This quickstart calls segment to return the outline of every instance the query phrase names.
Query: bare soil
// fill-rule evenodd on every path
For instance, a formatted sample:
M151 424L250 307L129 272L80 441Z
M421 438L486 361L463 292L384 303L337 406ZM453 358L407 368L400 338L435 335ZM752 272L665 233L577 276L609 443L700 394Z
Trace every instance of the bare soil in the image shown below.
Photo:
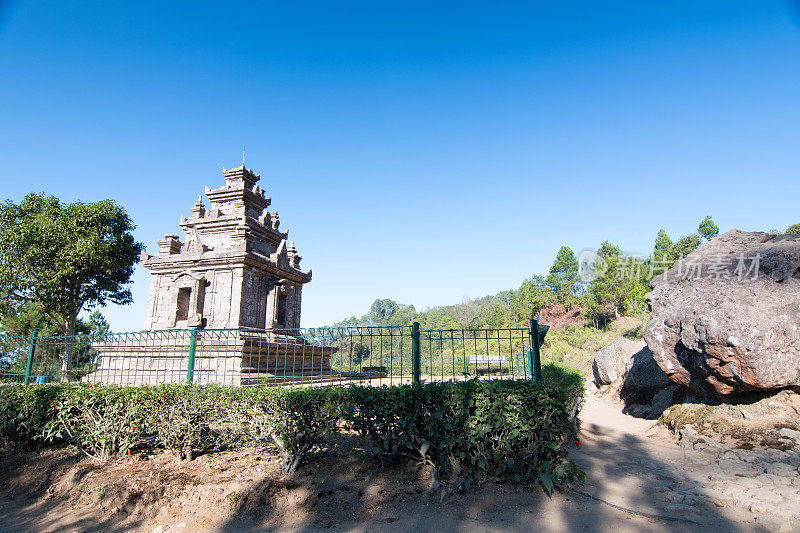
M445 481L436 481L433 470L410 461L394 461L359 450L346 437L289 476L281 473L278 454L273 450L226 451L203 455L190 462L181 462L164 453L139 453L98 462L67 446L32 452L6 450L0 453L0 531L179 531L183 532L296 531L323 529L334 531L588 531L797 531L800 523L732 505L720 505L710 499L694 498L689 504L685 494L711 475L716 457L708 450L688 450L679 446L668 429L623 414L619 405L590 394L582 415L581 444L574 449L575 458L587 474L587 483L548 498L540 489L524 490L513 486L488 484L466 493L458 493Z

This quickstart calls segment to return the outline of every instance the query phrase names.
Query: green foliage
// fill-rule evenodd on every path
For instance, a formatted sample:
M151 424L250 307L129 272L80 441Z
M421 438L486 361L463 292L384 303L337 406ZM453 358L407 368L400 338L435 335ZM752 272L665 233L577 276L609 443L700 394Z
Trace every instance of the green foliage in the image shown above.
M794 224L788 227L784 233L787 234L800 234L800 223L796 224Z
M595 351L602 347L605 340L605 336L603 332L597 328L572 325L566 328L549 331L544 344L545 349L544 352L548 358L557 361L561 361L568 358L574 354L580 354L585 351L589 353L584 355L591 357Z
M658 233L655 242L653 254L657 259L672 257L673 242L663 228L661 228Z
M52 419L55 412L52 405L59 395L60 389L56 387L42 386L33 386L5 385L0 390L0 445L7 446L13 445L22 446L42 443L46 437L45 427Z
M369 316L377 323L386 323L397 312L401 305L390 299L378 299L373 302L370 309Z
M196 455L210 446L211 433L210 428L219 417L220 400L222 395L219 387L212 385L201 387L186 385L163 385L152 389L145 389L144 396L147 415L143 423L147 431L156 434L156 442L182 460L193 460Z
M705 217L704 221L701 221L698 227L698 231L699 235L707 241L719 234L719 228L713 221L710 215Z
M37 331L39 336L47 336L60 334L61 330L46 316L38 302L27 302L19 306L16 311L5 315L0 315L0 325L3 331L11 335L30 337L33 331Z
M597 254L607 260L621 256L622 252L621 248L607 240L601 244L601 245L597 252Z
M90 457L103 458L111 455L128 452L139 440L142 431L144 408L140 400L141 390L114 386L104 387L71 385L60 389L52 405L53 417L45 424L43 436L45 440L62 439L74 444Z
M582 377L575 371L562 365L548 364L543 366L544 385L508 380L434 383L414 386L291 389L172 385L136 387L95 386L59 384L30 386L6 385L0 398L0 444L15 445L60 441L71 442L93 458L125 453L134 448L162 447L187 460L212 447L264 445L271 441L281 450L284 471L291 472L342 427L351 427L379 452L397 456L410 456L433 464L463 488L487 480L507 480L522 484L539 482L549 494L562 483L583 476L569 457L567 448L574 438L574 419L582 399Z
M131 232L134 226L122 207L110 200L88 203L62 204L56 197L30 193L18 205L9 200L0 205L0 314L6 317L16 314L32 301L38 303L38 309L65 334L74 334L78 314L82 309L101 306L108 302L126 304L133 300L128 284L143 246L135 241Z
M33 301L22 306L19 315L8 315L0 319L3 331L16 338L5 338L6 342L0 342L0 372L11 369L23 369L28 356L28 340L19 337L30 337L33 331L37 331L39 338L60 335L60 331L41 310L41 305ZM84 337L76 337L74 343L60 342L50 342L46 349L48 358L61 358L67 349L72 351L71 362L75 365L70 374L74 379L96 369L95 360L97 353L91 347L91 339L110 333L110 326L99 311L93 311L87 319L77 319L75 326L76 334ZM35 372L52 377L53 367L43 364L38 368L32 368ZM39 350L43 349L40 342Z
M644 316L648 310L646 300L646 295L650 290L643 278L639 278L634 286L630 291L626 303L625 311L629 314Z
M568 246L562 246L559 251L546 280L559 302L567 306L568 308L575 304L576 300L576 296L580 287L580 282L578 274L579 269L579 265L573 251Z
M664 229L659 230L655 243L653 255L653 259L657 262L657 267L653 272L654 275L664 272L670 268L681 258L687 256L702 244L702 238L710 239L719 233L719 229L713 222L710 217L706 217L700 224L698 228L699 233L692 233L683 237L674 244L667 234Z
M263 396L263 401L259 404L263 410L270 437L280 450L283 458L283 470L288 473L293 472L300 461L307 457L310 452L320 445L325 438L338 430L336 423L340 415L342 390L330 388L318 388L316 389L273 389Z
M369 313L359 323L377 326L403 326L408 325L413 322L416 316L416 311L413 306L401 304L390 299L377 299L372 303Z
M88 335L96 337L103 336L111 332L110 326L104 316L98 310L94 310L89 316L87 320L78 319L76 326L76 334L83 335Z
M370 355L371 351L369 347L360 343L354 343L350 345L350 358L353 364L357 366L361 364L364 359L367 359Z
M521 322L536 317L541 311L545 307L556 302L556 296L548 284L543 276L535 275L525 280L522 284L517 293L516 297L513 301L513 310L515 318Z
M645 284L645 274L647 270L645 262L638 258L624 257L620 248L606 240L601 245L597 254L602 257L605 263L605 270L589 283L584 301L584 316L598 326L602 323L603 327L611 320L626 314L644 311L644 295L647 291Z
M687 256L700 246L702 242L700 235L693 233L682 238L674 244L670 256L670 258L674 261Z
M434 383L414 386L386 387L353 387L348 396L350 402L345 417L350 426L382 453L409 456L434 465L443 474L453 479L460 488L468 488L474 484L489 480L510 481L521 484L539 482L548 494L564 483L583 475L568 456L567 448L574 437L573 417L577 411L583 393L581 375L567 367L550 364L543 368L548 386L538 386L528 381L479 381Z

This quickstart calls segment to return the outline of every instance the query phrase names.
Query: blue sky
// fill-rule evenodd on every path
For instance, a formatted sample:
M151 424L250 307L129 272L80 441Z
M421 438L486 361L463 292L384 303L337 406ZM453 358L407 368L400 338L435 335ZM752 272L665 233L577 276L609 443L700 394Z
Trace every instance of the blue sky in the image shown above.
M45 191L68 201L114 198L128 210L138 227L135 234L153 253L158 237L179 231L177 224L205 187L222 184L221 167L238 166L245 146L248 166L258 173L314 278L304 290L303 326L322 325L365 312L374 298L392 298L424 309L517 287L526 276L546 272L562 243L581 251L609 238L628 252L649 252L660 226L676 238L692 231L707 213L724 229L767 230L800 222L800 9L789 1L715 2L324 2L0 2L0 198L18 201L29 191ZM115 331L143 328L149 273L139 266L134 277L134 305L104 309Z

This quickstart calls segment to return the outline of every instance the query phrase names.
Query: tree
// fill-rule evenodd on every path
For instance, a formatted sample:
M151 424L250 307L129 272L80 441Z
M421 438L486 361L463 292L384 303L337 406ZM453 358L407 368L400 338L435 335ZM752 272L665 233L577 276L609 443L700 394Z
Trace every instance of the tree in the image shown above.
M408 305L400 304L398 309L386 323L387 326L407 326L412 324L417 318L417 313L415 307L412 305Z
M354 365L358 366L366 359L370 356L371 351L369 347L360 343L351 344L351 353L350 357Z
M97 354L90 345L94 339L110 333L110 327L104 316L96 310L86 319L79 318L76 322L75 333L92 338L75 339L76 343L51 343L46 349L46 358L55 357L61 357L67 347L72 353L71 361L77 367L93 361ZM40 304L36 302L29 302L21 307L18 313L0 317L0 325L3 333L13 336L22 337L30 337L35 330L40 338L61 334L61 330L42 312ZM21 366L27 358L27 349L19 350L13 349L9 351L4 345L0 350L0 366ZM12 342L10 346L20 346L19 342ZM27 346L27 339L21 344Z
M632 276L626 269L625 261L631 262L631 259L622 258L622 252L620 248L608 241L604 241L597 253L605 261L605 270L590 282L588 289L591 299L587 300L586 316L596 322L599 318L606 322L610 315L617 319L623 311L632 285Z
M414 319L416 315L416 311L413 305L404 305L390 299L376 299L371 305L369 313L356 322L362 324L367 324L375 326L402 326L409 325Z
M110 326L104 316L97 310L96 310L90 314L87 320L78 319L78 322L76 326L76 332L82 334L89 335L95 337L101 337L110 333Z
M463 298L461 303L453 307L452 312L453 317L460 326L464 329L471 329L477 327L477 323L480 316L481 309L479 304L467 297Z
M673 243L664 229L662 227L659 231L655 241L653 256L658 260L671 257L672 253Z
M135 227L123 208L111 200L89 203L62 204L56 197L30 193L17 205L9 200L0 205L0 314L7 316L17 313L28 304L37 303L44 314L64 335L75 334L78 315L83 310L102 306L107 303L128 304L133 300L129 286L134 267L144 246L134 240L132 232ZM71 353L67 353L65 363L67 369Z
M794 224L790 226L786 229L785 234L800 234L800 223L796 224Z
M512 304L514 315L517 323L531 319L538 315L544 307L556 302L556 296L542 275L535 275L530 278L523 281Z
M618 257L622 255L622 251L621 248L607 240L601 244L601 245L597 252L598 255L602 257L606 260Z
M719 234L719 228L713 221L710 215L709 215L699 224L698 229L698 233L707 241Z
M680 257L685 257L699 247L702 243L701 237L697 233L693 233L682 238L673 245L670 257L673 261L677 261Z
M399 309L401 304L391 299L376 299L371 306L368 314L369 322L378 325L385 325Z
M30 337L34 331L37 331L39 336L49 336L61 333L61 330L46 316L38 302L27 302L18 308L16 312L6 315L0 316L0 326L3 332L13 336Z
M547 277L547 283L555 294L559 302L571 308L575 301L575 297L579 289L579 265L573 251L568 246L562 246L560 249Z

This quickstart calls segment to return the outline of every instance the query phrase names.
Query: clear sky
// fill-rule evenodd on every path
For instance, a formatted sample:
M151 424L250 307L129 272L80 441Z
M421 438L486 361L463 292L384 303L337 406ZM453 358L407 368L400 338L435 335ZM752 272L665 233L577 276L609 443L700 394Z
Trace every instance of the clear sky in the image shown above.
M649 252L660 226L675 239L693 230L710 213L723 231L784 229L800 219L800 8L788 1L556 2L130 2L0 2L0 197L19 201L28 191L45 191L68 201L114 198L128 210L138 227L135 234L154 254L158 237L179 231L178 223L205 188L222 184L221 168L240 165L243 146L247 151L246 165L262 175L262 183L314 277L304 290L303 326L322 325L365 312L374 298L392 298L424 309L517 287L526 276L547 271L562 243L578 251L610 239L629 252ZM134 277L134 305L103 310L116 331L143 328L150 274L139 266Z

